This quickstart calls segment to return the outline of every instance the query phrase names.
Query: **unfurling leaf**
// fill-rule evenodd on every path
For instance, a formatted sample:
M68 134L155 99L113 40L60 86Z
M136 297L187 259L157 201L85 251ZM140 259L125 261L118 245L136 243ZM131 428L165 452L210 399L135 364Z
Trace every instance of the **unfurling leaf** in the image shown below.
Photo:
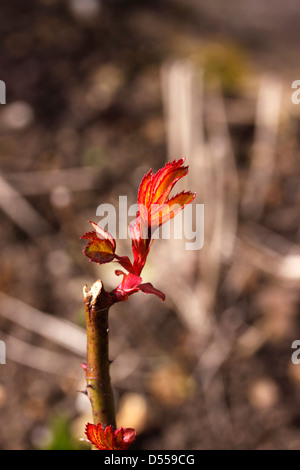
M111 425L104 428L102 427L100 422L96 425L87 422L85 433L89 441L94 445L100 450L125 450L133 443L136 438L136 431L131 428L125 428L121 427L114 431Z
M156 294L163 302L166 296L149 283L143 283L140 276L146 262L153 240L152 236L157 228L171 219L195 198L195 193L184 191L170 198L170 193L177 181L188 173L188 166L184 166L185 159L183 158L168 163L154 174L151 169L143 178L139 187L138 196L138 204L139 210L134 221L129 225L129 229L132 241L133 262L126 256L120 256L115 253L116 243L113 237L96 224L91 222L95 231L86 233L81 237L89 242L83 251L92 261L102 264L114 261L118 262L128 273L118 270L116 274L123 274L123 281L110 293L112 303L127 300L130 294L140 291L150 294Z
M96 232L86 232L80 239L87 239L88 243L84 250L85 255L90 258L90 260L99 263L97 264L102 264L110 262L116 257L114 253L115 249L115 245L109 238L105 239L101 239L97 236Z

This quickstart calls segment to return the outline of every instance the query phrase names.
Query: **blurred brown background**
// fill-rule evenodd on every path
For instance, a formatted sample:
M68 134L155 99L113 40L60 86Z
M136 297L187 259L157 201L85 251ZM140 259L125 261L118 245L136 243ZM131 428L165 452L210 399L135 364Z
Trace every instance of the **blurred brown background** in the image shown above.
M299 449L300 443L300 365L293 365L291 343L300 337L299 299L300 271L299 227L300 133L299 106L291 104L292 82L300 78L298 54L300 12L296 0L246 2L217 0L211 4L201 0L13 0L0 2L0 77L7 85L7 104L0 106L0 230L1 252L0 281L0 339L6 341L6 365L0 365L0 449L53 449L88 448L81 440L85 423L92 418L88 399L78 391L84 389L84 374L80 366L85 356L85 343L82 287L101 277L109 289L119 282L110 266L97 267L83 256L81 234L90 229L88 220L97 220L96 209L100 203L117 203L119 195L127 195L130 204L135 202L140 179L151 166L155 171L167 161L185 155L191 171L181 187L198 193L196 202L205 204L205 244L201 251L185 251L184 240L155 240L143 278L167 294L166 302L139 293L111 310L111 371L118 410L118 424L138 429L137 449ZM119 255L130 254L130 241L117 241Z

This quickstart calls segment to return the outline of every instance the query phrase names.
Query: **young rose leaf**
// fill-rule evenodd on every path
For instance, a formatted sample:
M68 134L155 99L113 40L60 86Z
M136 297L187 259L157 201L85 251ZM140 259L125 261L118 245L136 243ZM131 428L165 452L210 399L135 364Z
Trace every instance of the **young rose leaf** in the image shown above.
M104 428L102 427L100 422L96 425L87 422L85 433L88 439L97 449L102 450L125 450L133 443L136 438L136 431L132 428L126 428L120 427L114 431L111 425Z
M97 236L96 232L86 232L80 239L87 239L88 243L83 252L92 261L101 264L107 263L112 261L115 257L114 250L115 252L115 244L109 238L105 239L101 239Z
M159 290L155 288L154 287L151 283L147 282L149 283L143 283L139 285L139 289L143 292L147 294L153 294L157 296L164 302L165 300L165 294Z
M149 223L153 231L157 227L158 227L167 222L173 218L188 204L195 198L195 193L182 191L182 192L178 194L172 198L167 200L164 204L160 205L156 204L152 206L151 211L149 215Z
M105 231L98 225L91 221L90 221L99 239L103 240L107 240L110 241L115 251L116 245L116 243L114 239L110 233Z

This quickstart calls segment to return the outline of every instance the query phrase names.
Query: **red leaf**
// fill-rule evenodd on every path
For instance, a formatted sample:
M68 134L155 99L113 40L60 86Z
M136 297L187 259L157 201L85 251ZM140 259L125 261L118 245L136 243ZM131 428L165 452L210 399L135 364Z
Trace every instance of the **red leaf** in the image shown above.
M143 292L147 294L153 294L157 295L163 302L165 299L165 294L157 289L153 287L154 286L150 283L144 283L139 285L139 289Z
M115 432L111 426L107 426L104 430L102 427L100 422L96 425L87 422L85 433L89 441L94 445L100 450L126 450L134 441L136 437L136 431L131 428L126 428L120 427Z
M144 176L139 189L138 200L138 204L146 206L149 210L151 204L159 203L161 204L166 201L173 187L178 180L187 174L188 170L188 167L183 167L184 159L177 160L168 163L154 174L152 174L152 169Z
M185 159L183 158L168 163L154 174L151 169L143 178L139 188L138 197L139 211L135 220L129 227L132 240L132 247L134 258L133 265L135 274L140 275L145 264L151 243L151 237L157 228L171 219L181 210L194 199L196 193L184 192L184 191L169 199L170 193L177 181L188 173L188 166L183 166Z
M138 198L138 204L146 205L145 204L145 202L147 193L147 189L151 180L153 176L152 171L152 169L150 169L148 173L144 175L139 187Z
M85 429L85 433L89 441L94 445L100 450L107 450L104 437L104 433L100 423L97 424L99 425L94 425L88 422Z
M151 208L150 217L149 215L150 221L149 223L152 229L152 230L158 227L167 222L173 218L188 204L195 198L195 193L187 192L183 191L167 201L161 205L155 205Z
M180 160L167 163L164 168L158 171L155 176L155 180L153 183L153 203L164 203L167 199L172 189L178 180L184 176L188 173L188 167L183 165L185 159L180 159Z
M108 240L110 241L115 251L116 244L114 239L110 233L105 231L98 225L91 221L90 221L99 239Z
M116 297L117 301L121 301L128 300L128 296L136 292L141 291L148 294L156 294L163 302L165 299L165 294L153 287L152 283L142 283L142 278L131 273L127 274L120 270L116 270L115 273L117 275L123 275L123 279L121 283L113 292Z
M116 430L115 435L120 430L122 430L123 438L123 442L122 447L123 449L125 444L126 445L126 449L131 443L133 443L136 438L136 431L132 428L120 428Z
M149 283L142 283L141 273L147 259L152 241L151 236L158 227L172 218L195 198L195 193L182 191L174 197L168 198L176 182L188 173L188 166L183 166L186 159L182 158L168 163L154 174L151 169L144 176L139 186L138 199L139 210L134 221L129 227L132 240L133 262L126 256L118 256L115 252L116 244L114 238L95 223L91 222L95 232L88 232L81 237L89 241L84 252L92 261L102 264L115 260L129 273L127 274L119 270L115 271L117 275L123 275L123 279L119 286L110 293L111 299L115 302L127 300L129 295L140 290L145 293L157 295L163 301L166 296ZM107 429L107 440L112 432Z
M118 270L114 272L118 275L123 275L123 279L121 283L117 288L119 291L125 293L123 294L128 294L138 290L138 287L142 281L142 278L132 273L126 274L119 270Z
M110 262L115 258L115 252L116 244L114 239L111 235L96 224L92 222L90 222L95 230L95 232L87 232L80 238L88 240L88 243L84 250L85 255L90 258L90 260L99 263L97 264L102 264Z
M88 243L84 250L85 255L91 259L89 260L102 264L107 263L111 261L115 258L114 249L115 251L115 246L110 239L99 239L95 232L87 232L80 238L88 240Z

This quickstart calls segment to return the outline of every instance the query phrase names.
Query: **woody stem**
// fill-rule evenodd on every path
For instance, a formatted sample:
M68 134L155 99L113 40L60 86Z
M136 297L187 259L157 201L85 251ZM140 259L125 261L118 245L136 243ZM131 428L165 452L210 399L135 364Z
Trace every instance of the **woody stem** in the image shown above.
M86 388L88 397L92 406L93 418L95 424L101 423L102 427L112 425L114 429L116 427L114 398L110 378L109 343L109 339L108 316L110 304L106 292L103 291L101 281L96 281L88 292L86 285L84 289L84 301L87 335L87 354L86 377Z

